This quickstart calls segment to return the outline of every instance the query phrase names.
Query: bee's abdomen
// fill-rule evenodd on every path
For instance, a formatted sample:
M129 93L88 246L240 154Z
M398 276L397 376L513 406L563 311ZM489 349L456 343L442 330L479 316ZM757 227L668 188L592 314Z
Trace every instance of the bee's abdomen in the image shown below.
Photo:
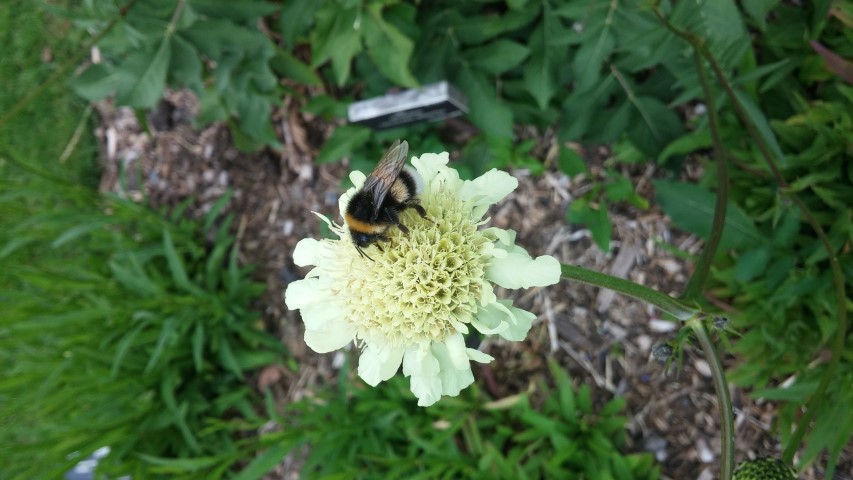
M348 203L344 217L345 221L351 230L363 233L382 233L387 229L388 224L372 219L375 215L375 209L372 195L368 192L362 190L355 193Z

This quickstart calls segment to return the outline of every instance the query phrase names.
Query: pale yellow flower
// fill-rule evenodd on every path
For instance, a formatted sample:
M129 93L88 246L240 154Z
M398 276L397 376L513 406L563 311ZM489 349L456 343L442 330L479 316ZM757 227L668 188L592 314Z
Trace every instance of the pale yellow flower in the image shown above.
M560 264L550 255L534 259L515 242L515 231L481 227L486 210L517 187L517 180L505 172L492 170L472 181L461 180L455 170L447 166L448 153L414 157L411 161L424 185L419 198L428 215L428 221L409 210L401 218L410 231L408 236L393 228L388 231L389 241L382 244L382 250L372 246L367 251L374 262L359 255L345 225L338 225L323 217L338 238L331 240L302 239L295 248L294 261L299 266L315 265L305 279L291 283L284 294L288 309L299 309L305 325L305 342L315 351L322 353L338 350L352 341L362 349L357 373L372 387L392 377L401 365L420 406L432 405L443 395L454 396L474 381L470 360L488 364L493 358L475 349L466 348L464 338L471 326L484 335L498 335L509 340L523 340L536 315L512 306L510 301L497 299L493 291L495 284L510 289L552 285L560 279ZM349 176L355 185L339 199L340 212L344 212L349 200L366 176L357 170Z

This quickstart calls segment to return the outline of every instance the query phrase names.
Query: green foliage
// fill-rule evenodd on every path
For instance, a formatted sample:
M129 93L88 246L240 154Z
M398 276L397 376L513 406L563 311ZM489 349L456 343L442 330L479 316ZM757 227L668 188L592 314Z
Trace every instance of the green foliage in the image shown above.
M55 166L60 159L73 168L75 180L90 185L98 183L93 174L95 163L96 142L89 132L93 124L85 109L85 102L67 94L62 88L53 87L33 101L10 122L0 125L0 177L10 178L13 174L3 158L12 155L39 160L44 165ZM20 0L5 2L0 11L0 41L5 49L0 61L0 115L8 111L22 98L47 78L73 51L81 32L70 30L70 25L47 17L37 3ZM66 150L79 127L82 131L75 148Z
M567 219L587 225L600 248L608 248L612 229L606 208L617 201L645 207L612 162L639 163L650 159L675 170L688 154L703 153L712 145L707 116L695 104L718 112L725 157L732 165L721 254L716 257L710 294L735 308L731 327L744 332L733 348L742 361L731 375L739 384L757 389L756 394L784 401L778 432L786 440L802 403L815 389L827 365L814 361L837 331L837 313L853 304L836 305L826 252L787 194L796 192L827 233L851 287L853 272L850 200L853 196L850 140L853 90L840 79L849 74L853 37L848 6L827 1L800 4L775 1L654 2L673 27L699 37L733 87L736 104L714 84L712 102L704 98L691 47L663 25L647 1L569 1L405 2L398 0L294 0L278 5L255 1L236 4L222 0L162 0L136 3L123 24L101 45L106 61L90 67L71 83L87 99L114 93L120 103L150 109L166 85L191 88L201 96L201 122L229 118L235 138L245 147L277 143L267 114L284 92L306 101L303 110L331 121L344 117L350 94L371 98L393 89L448 79L469 97L469 120L482 132L465 147L459 169L472 175L494 167L522 167L538 173L543 167L531 154L532 142L517 142L517 124L555 130L560 144L558 167L571 176L589 172L566 142L614 144L614 158L588 193L571 203ZM350 156L352 167L368 172L391 139L408 138L414 154L447 149L433 127L418 125L375 134L355 125L337 129L317 159L328 163ZM679 227L709 238L715 202L716 167L709 163L699 187L667 179L656 181L658 202ZM830 453L829 473L853 430L853 412L837 407L850 404L850 381L838 381L827 391L825 408L819 409L802 461L808 464L824 449ZM119 13L111 0L92 0L70 14L83 27L99 27ZM789 185L775 182L757 142L749 138L734 110L741 108ZM279 76L314 90L280 87ZM795 385L778 389L778 380L796 373ZM848 353L838 371L853 371ZM701 113L685 122L679 112ZM324 94L307 95L325 84Z
M272 41L257 29L259 18L277 11L277 6L259 1L244 1L237 4L224 0L156 0L136 3L129 9L123 22L99 44L105 60L87 68L69 83L85 99L98 100L114 93L117 103L139 109L149 109L155 106L167 86L192 89L200 98L199 122L205 123L232 118L239 118L239 132L257 144L278 144L270 119L271 107L278 102L277 78L269 65L278 53ZM67 13L79 26L99 30L119 14L119 6L113 1L93 1Z
M112 452L98 466L103 473L148 478L156 474L218 478L251 449L250 431L261 420L254 412L254 395L244 378L245 372L281 360L283 352L278 341L262 331L258 315L250 307L264 287L249 280L248 270L239 266L229 229L231 217L216 221L226 197L206 217L204 224L186 219L180 207L165 217L131 202L115 198L98 198L95 193L78 187L44 187L39 184L11 189L4 181L0 206L4 212L0 245L3 267L0 277L4 314L0 320L0 441L6 478L56 478L100 447L109 446Z
M612 225L608 213L608 205L615 202L627 202L640 210L648 208L648 201L638 195L629 179L612 169L608 169L604 171L605 177L602 181L595 181L590 189L581 196L573 199L566 214L566 218L569 222L581 224L588 226L594 241L603 251L609 251L612 229Z
M775 181L764 157L755 143L744 139L744 128L734 116L728 101L720 103L722 140L732 162L728 194L729 202L723 245L729 255L718 255L710 293L736 308L731 327L744 333L732 347L742 360L729 377L740 385L755 388L754 396L782 401L778 430L783 442L791 439L791 426L798 421L803 403L814 393L827 367L825 363L813 361L837 335L839 308L851 308L849 292L846 305L837 305L827 253L801 210L788 197L795 193L825 232L846 276L846 289L850 292L853 261L849 248L853 235L850 208L853 152L849 140L853 125L853 90L829 70L821 56L807 43L789 38L793 31L832 46L843 56L850 57L851 30L842 17L827 17L817 9L808 16L808 9L779 4L770 22L760 15L765 7L749 6L750 26L759 30L754 45L743 56L741 68L732 81L738 99L788 185L782 186ZM841 450L853 434L853 413L835 406L851 404L850 377L839 373L822 400L801 463L810 464L824 449L830 453L826 476L830 477ZM679 226L707 238L715 199L707 188L660 181L656 183L660 205ZM669 151L680 153L708 146L709 129L703 122L694 131L670 144ZM716 184L716 168L709 164L702 184ZM853 357L844 352L838 372L850 371ZM797 376L794 384L783 388L775 385L791 375Z
M599 411L593 410L590 388L585 385L576 389L564 371L552 362L551 369L555 383L552 388L540 383L538 390L542 395L523 394L491 403L473 386L456 398L446 398L431 409L416 408L406 380L397 375L381 388L366 388L348 383L348 369L342 370L339 389L288 406L288 417L295 416L291 421L280 419L290 428L280 435L290 441L307 443L310 452L302 469L303 476L314 478L395 478L418 479L446 478L507 479L527 478L656 479L659 475L650 454L622 454L625 417L618 416L624 407L624 399L613 399Z

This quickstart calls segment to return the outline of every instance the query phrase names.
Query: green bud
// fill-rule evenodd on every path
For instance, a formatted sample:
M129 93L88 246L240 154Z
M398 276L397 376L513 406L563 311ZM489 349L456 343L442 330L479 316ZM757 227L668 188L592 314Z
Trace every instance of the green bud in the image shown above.
M794 470L777 459L767 457L749 461L742 462L736 469L734 473L734 480L797 480Z

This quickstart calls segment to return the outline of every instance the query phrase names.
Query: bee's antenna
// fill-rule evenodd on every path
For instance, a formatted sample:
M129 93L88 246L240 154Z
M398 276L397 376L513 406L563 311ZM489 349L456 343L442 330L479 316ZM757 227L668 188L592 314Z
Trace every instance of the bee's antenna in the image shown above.
M355 246L356 250L358 251L361 257L366 258L370 260L375 262L375 260L374 260L365 253L360 246L356 245Z

